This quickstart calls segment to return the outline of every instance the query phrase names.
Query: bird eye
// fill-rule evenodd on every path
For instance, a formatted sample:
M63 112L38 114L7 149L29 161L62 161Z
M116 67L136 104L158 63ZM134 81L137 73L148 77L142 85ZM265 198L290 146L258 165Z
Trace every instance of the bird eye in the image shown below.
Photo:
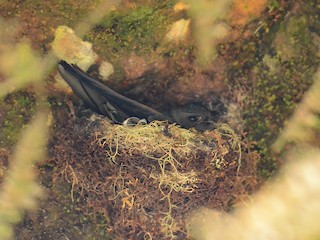
M190 116L189 119L190 121L195 122L196 121L196 117L194 116Z
M193 116L189 116L189 120L193 122L199 122L204 118L201 116L191 115Z

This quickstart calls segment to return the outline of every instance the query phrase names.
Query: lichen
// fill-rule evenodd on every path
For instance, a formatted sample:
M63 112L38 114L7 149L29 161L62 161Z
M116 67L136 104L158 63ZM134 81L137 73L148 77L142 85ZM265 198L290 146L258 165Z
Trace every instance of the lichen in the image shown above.
M72 29L66 26L59 26L56 30L55 34L55 38L52 44L52 48L57 56L57 57L66 61L70 63L76 64L85 71L97 60L98 56L93 50L91 43L82 41L79 37L77 37Z

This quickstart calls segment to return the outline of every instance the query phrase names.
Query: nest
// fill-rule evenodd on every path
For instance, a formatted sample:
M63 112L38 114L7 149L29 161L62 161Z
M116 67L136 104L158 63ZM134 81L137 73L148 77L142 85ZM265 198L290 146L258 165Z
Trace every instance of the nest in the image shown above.
M161 122L156 122L146 125L138 125L131 127L119 125L113 125L102 119L91 121L82 119L58 129L52 142L52 153L51 162L57 167L54 176L54 183L68 182L71 186L71 197L80 201L83 212L88 213L98 213L104 217L107 230L117 238L122 239L185 239L187 235L185 217L199 207L204 206L221 210L230 210L235 203L246 201L248 195L253 189L256 184L255 169L256 155L250 152L247 146L236 133L225 124L218 124L215 130L202 133Z

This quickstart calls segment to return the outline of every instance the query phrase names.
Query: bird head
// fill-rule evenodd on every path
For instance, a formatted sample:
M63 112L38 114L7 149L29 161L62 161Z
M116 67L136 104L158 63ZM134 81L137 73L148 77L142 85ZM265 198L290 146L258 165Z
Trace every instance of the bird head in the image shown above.
M220 108L214 110L216 111L211 111L202 105L197 103L191 103L184 106L171 109L171 115L175 122L176 122L181 126L185 128L194 128L199 131L212 130L214 127L214 125L225 112L226 110L223 103Z

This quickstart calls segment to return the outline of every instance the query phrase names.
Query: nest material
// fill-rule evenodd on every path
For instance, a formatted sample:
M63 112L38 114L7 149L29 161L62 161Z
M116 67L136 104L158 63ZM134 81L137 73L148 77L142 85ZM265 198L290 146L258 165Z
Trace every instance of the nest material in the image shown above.
M177 126L159 122L131 127L119 125L113 125L103 120L99 119L93 122L82 120L77 124L77 131L70 129L65 129L57 132L56 136L61 143L57 143L54 139L52 149L67 148L59 154L56 150L52 160L57 167L54 182L60 182L66 178L72 187L71 192L73 199L80 199L83 211L88 213L93 212L102 214L105 218L107 229L120 239L157 239L176 238L184 239L187 235L184 220L187 214L201 206L205 206L227 211L234 203L242 201L253 189L256 183L255 173L255 155L250 153L246 146L234 132L226 125L217 125L216 130L204 133L183 129Z

